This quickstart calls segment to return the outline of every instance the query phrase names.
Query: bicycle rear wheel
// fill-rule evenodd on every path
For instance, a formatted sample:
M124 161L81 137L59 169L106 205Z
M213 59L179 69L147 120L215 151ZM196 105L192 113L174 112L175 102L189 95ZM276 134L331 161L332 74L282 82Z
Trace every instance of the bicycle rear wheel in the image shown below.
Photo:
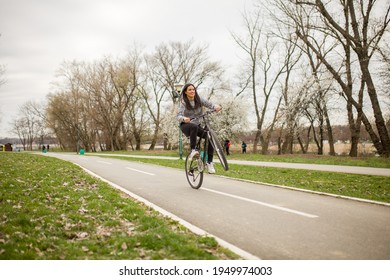
M204 165L200 156L198 159L189 160L189 155L187 155L185 163L185 168L186 176L187 180L192 188L197 189L201 187L203 181L203 177Z
M225 156L223 152L223 149L221 145L215 132L210 128L209 127L210 137L210 141L214 149L217 154L221 164L223 167L226 172L229 169L227 161Z

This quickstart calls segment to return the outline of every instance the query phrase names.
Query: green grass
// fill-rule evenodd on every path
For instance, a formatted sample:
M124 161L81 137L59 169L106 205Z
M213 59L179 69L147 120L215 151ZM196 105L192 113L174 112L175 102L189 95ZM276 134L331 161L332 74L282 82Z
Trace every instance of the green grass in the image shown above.
M25 153L7 153L0 153L0 259L35 259L104 259L239 259L237 255L219 246L213 238L195 235L177 222L165 217L148 207L136 201L105 183L88 175L80 168L70 163L58 159Z

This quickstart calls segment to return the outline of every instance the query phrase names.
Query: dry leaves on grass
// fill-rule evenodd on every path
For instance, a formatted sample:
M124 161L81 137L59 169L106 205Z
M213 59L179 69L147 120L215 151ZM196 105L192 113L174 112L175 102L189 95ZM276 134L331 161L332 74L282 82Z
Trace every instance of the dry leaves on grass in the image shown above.
M111 236L113 229L108 227L100 226L98 226L96 232L96 234L100 237L107 237Z
M89 237L89 234L86 232L80 232L76 233L76 238L79 240L83 240Z

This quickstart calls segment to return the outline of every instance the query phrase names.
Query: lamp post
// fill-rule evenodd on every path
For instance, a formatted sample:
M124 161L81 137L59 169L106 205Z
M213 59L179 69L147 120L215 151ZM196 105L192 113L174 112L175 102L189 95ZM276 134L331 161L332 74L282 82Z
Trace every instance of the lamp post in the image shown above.
M79 125L77 122L76 126L77 132L77 142L76 153L79 154L80 146L80 136Z
M179 84L175 84L174 86L175 90L173 93L173 95L174 99L178 102L178 106L180 109L180 93L183 86L184 85ZM180 128L180 123L179 125L179 152L180 160L184 159L183 158L183 147L182 136L182 132Z
M79 122L79 95L78 90L73 91L72 89L72 92L74 92L75 96L74 95L75 100L75 104L76 124L76 134L77 139L76 142L76 154L79 154L80 139Z

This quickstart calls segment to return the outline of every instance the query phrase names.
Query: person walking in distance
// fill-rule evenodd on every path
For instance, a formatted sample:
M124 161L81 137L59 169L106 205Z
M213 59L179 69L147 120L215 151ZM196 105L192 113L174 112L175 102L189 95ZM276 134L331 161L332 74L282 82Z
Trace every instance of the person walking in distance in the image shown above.
M242 145L242 153L246 153L246 149L247 145L243 140Z
M190 138L190 142L191 152L188 159L199 158L199 153L196 149L196 144L197 136L205 138L204 131L200 126L199 120L195 119L191 120L193 118L199 117L203 111L202 107L206 107L213 110L217 112L221 111L222 107L218 105L214 104L202 97L198 95L196 87L192 83L188 83L184 85L181 91L181 98L179 111L177 115L177 118L180 124L180 129L186 136ZM214 175L215 171L213 163L213 157L214 149L209 140L208 146L207 157L207 161L206 165L209 173Z
M224 143L226 154L229 155L230 155L230 149L229 151L230 147L230 140L225 140L225 145Z

